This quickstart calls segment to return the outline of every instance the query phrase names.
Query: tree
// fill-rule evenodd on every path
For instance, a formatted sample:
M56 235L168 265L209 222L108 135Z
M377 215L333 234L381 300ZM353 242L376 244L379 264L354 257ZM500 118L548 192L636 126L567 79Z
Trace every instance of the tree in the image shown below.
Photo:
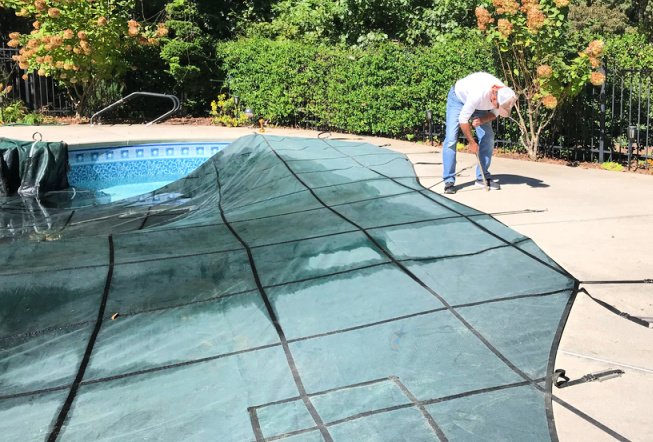
M216 84L206 80L219 77L219 70L215 52L215 46L217 42L209 32L216 32L211 26L212 21L210 17L200 11L196 0L174 0L166 5L165 10L167 14L166 26L170 31L169 40L160 53L160 57L168 66L167 72L173 77L180 92L184 106L192 110L204 109L208 97L213 96L218 88Z
M598 86L605 82L605 74L598 71L605 44L600 40L592 41L583 53L571 46L566 30L569 0L522 0L521 4L514 0L493 0L492 6L476 8L477 23L480 30L486 33L488 41L496 45L504 77L522 100L517 102L517 124L521 132L521 140L532 160L537 158L539 137L543 130L550 123L556 108L565 100L577 95L588 82Z
M308 43L325 43L334 44L343 43L349 46L371 46L388 41L395 40L412 45L421 44L430 44L446 35L464 33L474 22L472 11L473 0L453 0L445 2L434 2L427 0L282 0L272 4L272 18L257 17L253 14L244 16L241 23L241 30L246 36L298 40L302 40Z
M19 55L15 56L20 68L30 72L35 71L41 76L52 76L66 87L75 106L78 117L83 115L87 100L97 84L120 76L130 68L122 55L132 45L158 45L160 40L168 31L162 22L157 26L140 23L130 18L136 0L114 0L110 1L88 0L0 0L0 6L15 10L17 16L33 19L32 30L28 35L17 32L10 33L9 46L15 47L22 46Z

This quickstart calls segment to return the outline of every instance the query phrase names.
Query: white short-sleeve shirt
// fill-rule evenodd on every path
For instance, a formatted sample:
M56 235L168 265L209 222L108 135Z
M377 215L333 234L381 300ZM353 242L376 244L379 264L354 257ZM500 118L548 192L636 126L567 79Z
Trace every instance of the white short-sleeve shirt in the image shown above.
M488 73L482 72L478 72L469 75L457 81L454 87L454 91L459 100L463 103L463 107L459 117L459 123L468 123L475 110L487 110L493 112L498 118L499 114L499 110L494 108L491 99L491 90L492 86L506 86L499 79Z

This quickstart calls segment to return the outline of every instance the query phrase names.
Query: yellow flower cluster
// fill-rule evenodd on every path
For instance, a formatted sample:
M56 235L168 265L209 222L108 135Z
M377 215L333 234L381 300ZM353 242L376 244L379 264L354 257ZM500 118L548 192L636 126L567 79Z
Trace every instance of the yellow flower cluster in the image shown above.
M569 0L554 0L554 2L558 8L567 7L569 4Z

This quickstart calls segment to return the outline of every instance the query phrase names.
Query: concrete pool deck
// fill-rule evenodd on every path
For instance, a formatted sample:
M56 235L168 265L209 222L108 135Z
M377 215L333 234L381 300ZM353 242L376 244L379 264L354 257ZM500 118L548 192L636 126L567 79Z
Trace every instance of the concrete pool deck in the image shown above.
M605 281L644 280L653 278L653 176L604 171L498 158L494 158L491 170L502 186L502 190L489 192L474 186L474 168L466 169L457 179L458 193L446 197L490 214L513 229L532 238L548 255L581 281ZM576 409L576 413L554 402L554 416L560 441L597 440L614 440L616 435L631 440L650 440L653 430L653 421L648 406L653 394L653 331L618 316L597 304L585 294L579 292L563 334L556 360L555 369L563 368L572 380L593 372L610 369L622 369L626 374L604 382L591 382L564 389L553 389L553 395ZM0 137L30 140L34 132L40 132L46 141L65 141L73 148L80 145L111 146L163 141L230 141L253 132L256 128L227 128L202 126L162 125L157 126L111 125L81 126L28 126L0 127ZM413 163L423 185L441 194L443 187L440 183L442 171L440 149L428 145L390 139L333 133L331 139L369 142L406 154ZM633 316L653 318L653 284L580 284L593 296ZM266 135L316 137L319 132L289 129L266 128ZM476 164L475 156L462 153L458 155L458 171Z

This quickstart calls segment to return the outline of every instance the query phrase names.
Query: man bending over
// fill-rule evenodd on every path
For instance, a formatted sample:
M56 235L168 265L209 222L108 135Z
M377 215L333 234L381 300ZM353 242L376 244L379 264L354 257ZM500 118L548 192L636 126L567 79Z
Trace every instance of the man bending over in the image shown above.
M490 189L499 190L500 186L497 182L492 180L488 169L490 165L494 146L494 135L491 124L498 116L509 117L512 107L516 102L515 92L491 74L483 72L477 72L460 79L451 89L448 95L446 113L446 134L442 150L444 171L443 176L445 187L444 194L455 194L455 186L456 148L459 129L463 132L469 142L469 150L473 153L478 153L482 170L477 166L475 186L485 187L483 179L484 175ZM475 127L478 138L478 144L472 135L471 127Z

